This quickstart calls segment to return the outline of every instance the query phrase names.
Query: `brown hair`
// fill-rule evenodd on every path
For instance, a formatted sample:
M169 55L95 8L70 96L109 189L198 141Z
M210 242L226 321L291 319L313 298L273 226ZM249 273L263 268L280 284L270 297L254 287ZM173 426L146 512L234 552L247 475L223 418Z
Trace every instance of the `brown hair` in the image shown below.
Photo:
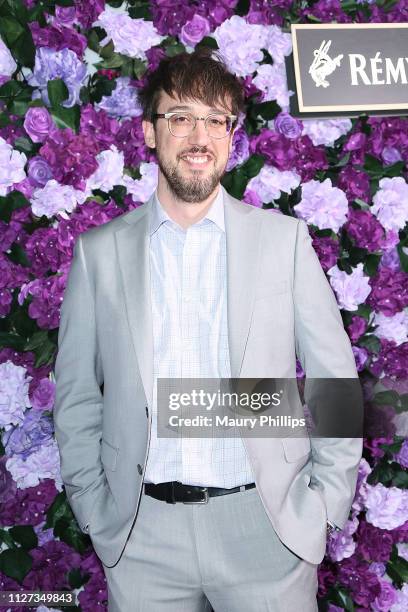
M147 75L146 84L139 90L138 95L139 102L143 110L143 119L153 122L153 116L157 111L161 90L171 96L177 95L180 100L188 98L201 101L209 106L213 106L218 102L226 104L227 98L231 97L231 113L238 115L244 108L244 92L241 84L237 77L228 70L221 55L209 47L198 47L191 53L184 52L172 57L166 57L161 60L156 70Z

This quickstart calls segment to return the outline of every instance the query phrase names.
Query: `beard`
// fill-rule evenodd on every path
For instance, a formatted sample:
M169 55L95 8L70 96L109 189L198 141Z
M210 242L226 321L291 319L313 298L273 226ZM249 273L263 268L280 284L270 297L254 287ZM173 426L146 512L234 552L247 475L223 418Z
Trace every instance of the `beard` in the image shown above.
M225 168L221 170L214 167L209 176L202 179L202 172L198 170L192 170L190 178L182 175L177 164L165 163L161 155L160 151L156 148L156 156L159 167L167 182L167 186L174 197L178 200L193 203L200 203L207 199L213 192L219 183L221 178L224 174Z

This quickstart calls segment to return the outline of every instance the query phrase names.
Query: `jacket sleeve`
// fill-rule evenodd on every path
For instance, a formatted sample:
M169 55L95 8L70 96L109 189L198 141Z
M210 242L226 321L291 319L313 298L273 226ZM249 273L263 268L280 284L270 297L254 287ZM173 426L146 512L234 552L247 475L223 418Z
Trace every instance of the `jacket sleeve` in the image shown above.
M337 301L313 247L307 224L299 219L296 240L294 282L295 330L297 355L306 374L305 399L308 405L307 379L336 378L359 379L349 338L344 328ZM355 492L359 465L362 454L362 437L311 437L312 455L313 466L310 487L320 489L325 500L327 511L327 519L343 529L348 517ZM308 388L313 390L313 380Z
M80 235L74 246L72 259L60 313L60 323L58 337L58 350L54 369L56 384L56 392L54 410L55 435L59 449L61 464L61 474L69 502L82 530L86 532L86 525L98 492L103 488L105 476L100 458L100 442L102 435L103 396L100 387L103 382L103 373L99 358L96 331L94 299L87 271L82 238Z

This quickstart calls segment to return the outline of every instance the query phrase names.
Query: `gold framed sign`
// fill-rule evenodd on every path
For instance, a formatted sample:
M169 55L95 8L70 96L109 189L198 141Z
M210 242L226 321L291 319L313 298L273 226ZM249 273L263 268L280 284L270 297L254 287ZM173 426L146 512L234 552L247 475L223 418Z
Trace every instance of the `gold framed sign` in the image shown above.
M389 115L396 114L408 114L408 23L332 24L291 24L293 54L286 59L288 86L295 94L290 97L291 114L298 117L373 114Z

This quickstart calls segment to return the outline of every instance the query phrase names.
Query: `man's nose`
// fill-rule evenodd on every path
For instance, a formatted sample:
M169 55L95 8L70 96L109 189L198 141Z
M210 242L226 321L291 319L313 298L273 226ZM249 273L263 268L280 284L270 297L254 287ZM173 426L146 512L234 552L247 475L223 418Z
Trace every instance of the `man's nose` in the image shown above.
M188 139L189 144L203 146L208 144L210 140L205 127L205 121L201 120L196 120L196 125L192 132L189 134Z

